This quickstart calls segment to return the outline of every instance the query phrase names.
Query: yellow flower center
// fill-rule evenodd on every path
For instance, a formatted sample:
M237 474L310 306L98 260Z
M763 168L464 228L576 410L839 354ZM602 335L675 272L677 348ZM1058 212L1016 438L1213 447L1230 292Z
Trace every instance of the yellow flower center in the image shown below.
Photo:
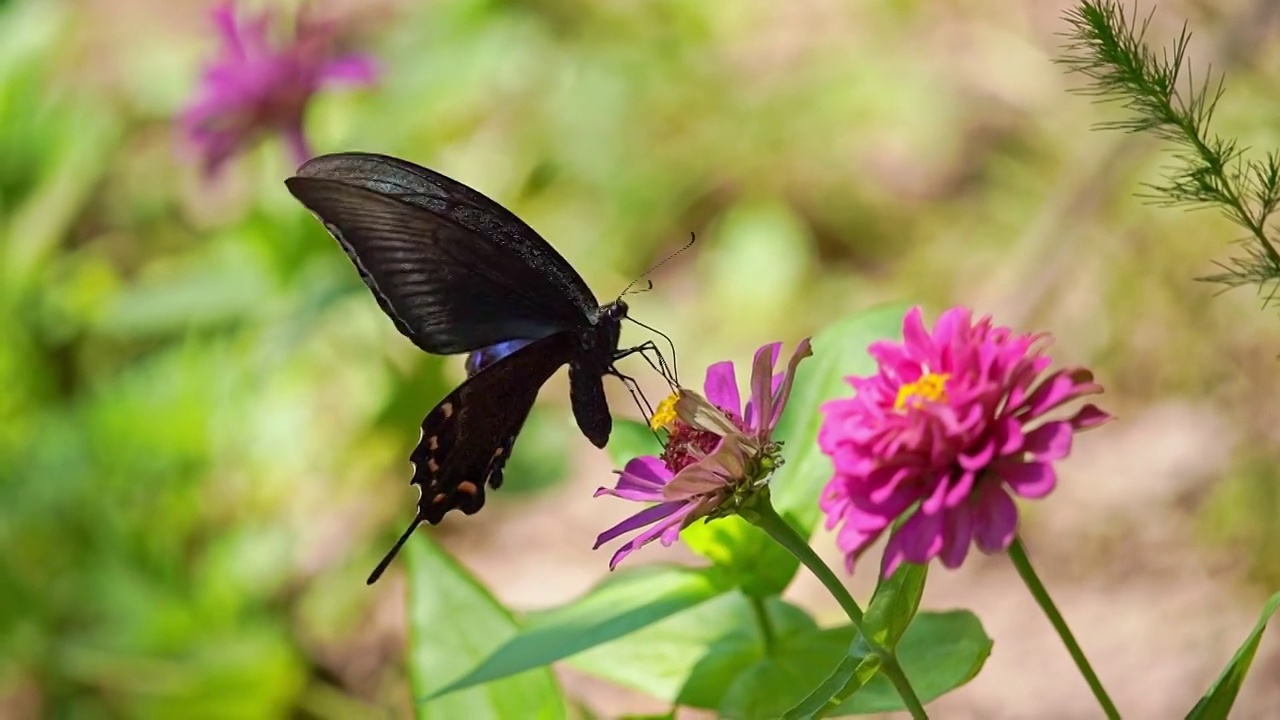
M679 393L673 393L659 403L651 419L650 423L651 429L656 430L665 428L670 429L671 425L676 421L677 417L675 410L675 405L679 398Z
M945 384L950 374L927 373L917 381L905 384L900 387L895 403L895 410L901 411L909 406L918 408L927 403L947 401L947 397Z

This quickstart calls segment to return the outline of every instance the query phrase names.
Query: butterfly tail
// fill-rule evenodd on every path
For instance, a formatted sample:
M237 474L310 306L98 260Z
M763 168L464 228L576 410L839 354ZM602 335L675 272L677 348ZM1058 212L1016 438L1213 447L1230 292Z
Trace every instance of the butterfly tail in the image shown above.
M411 523L406 530L370 575L367 581L368 586L374 584L380 577L390 564L395 557L423 520L420 514Z

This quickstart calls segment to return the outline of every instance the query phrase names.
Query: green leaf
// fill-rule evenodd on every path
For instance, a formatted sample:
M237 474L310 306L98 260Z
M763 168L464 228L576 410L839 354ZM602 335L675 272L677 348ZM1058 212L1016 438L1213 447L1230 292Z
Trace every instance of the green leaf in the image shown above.
M621 470L630 459L646 455L659 455L663 449L647 424L627 419L615 419L608 444L606 449L615 467Z
M821 630L803 610L776 598L762 602L771 621L773 641L768 649L749 598L734 592L674 616L641 631L574 657L569 664L583 672L644 692L663 701L713 711L726 718L779 718L804 697L806 688L847 656L856 631L850 626ZM898 655L922 700L927 702L967 682L980 670L992 644L971 612L919 613L903 635ZM891 684L878 676L841 708L846 712L882 712L904 709Z
M436 699L424 701L457 676L457 669L479 661L490 651L516 634L519 628L510 613L448 555L424 534L418 534L407 544L410 641L409 646L409 672L415 698L417 718L500 718L523 717L554 719L567 717L566 704L552 673L548 669L530 670L482 687Z
M875 364L867 353L867 347L875 341L900 337L905 305L893 304L864 311L825 328L812 339L813 356L800 364L789 401L775 433L775 438L783 441L786 462L775 474L770 484L774 508L806 537L811 533L819 516L818 498L822 488L832 475L830 460L817 446L817 434L823 419L820 406L828 400L851 395L852 391L845 378L849 376L874 372Z
M863 619L863 628L877 644L890 649L895 648L917 613L924 590L928 566L906 563L902 563L889 580L879 582Z
M735 515L693 525L682 531L681 538L690 549L708 559L727 574L745 594L757 597L766 597L780 594L788 585L798 569L799 561L758 527Z
M927 703L963 685L977 675L990 653L992 641L985 633L978 618L968 611L952 611L943 613L919 613L902 637L897 649L899 661L921 701ZM892 685L882 674L878 674L850 698L838 706L829 716L878 713L902 710L904 705Z
M888 581L880 580L863 619L863 628L882 647L894 649L915 616L923 593L927 571L927 565L902 564ZM859 634L850 646L849 651L827 678L784 717L790 720L811 718L829 704L839 704L867 683L878 671L881 664L879 656L871 653L865 637Z
M751 608L742 593L725 594L701 605L679 613L634 633L579 654L569 660L569 664L583 672L664 700L674 701L688 682L696 667L700 666L712 646L737 643L748 646L757 642Z
M570 604L533 616L522 631L503 644L463 677L433 692L438 696L540 667L626 635L719 595L731 587L717 571L673 566L649 566L619 573Z
M1267 624L1280 606L1280 592L1270 597L1266 604L1259 620L1219 677L1186 717L1190 720L1217 720L1227 718L1250 667Z
M803 609L777 598L765 600L748 598L744 604L750 612L750 620L741 624L730 634L712 644L690 673L675 700L680 705L710 709L720 708L721 717L725 716L724 704L733 701L735 690L752 686L758 673L768 673L771 659L797 644L797 639L803 640L822 633L813 619ZM760 620L761 615L768 616L769 629L767 638Z

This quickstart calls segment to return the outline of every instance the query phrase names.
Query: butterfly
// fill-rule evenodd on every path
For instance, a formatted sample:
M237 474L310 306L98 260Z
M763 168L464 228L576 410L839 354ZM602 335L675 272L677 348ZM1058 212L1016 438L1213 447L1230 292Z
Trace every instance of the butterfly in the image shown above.
M416 517L367 580L374 583L421 523L438 524L451 509L474 515L485 504L485 487L500 488L504 467L542 385L562 366L568 364L572 410L580 430L597 448L606 446L612 425L602 380L609 374L631 382L613 364L624 356L653 348L653 342L619 351L621 324L629 310L622 298L601 306L576 270L527 224L483 194L432 170L389 156L353 152L319 156L304 163L285 184L294 197L317 216L342 247L378 303L402 334L425 352L441 355L467 353L467 379L438 403L422 422L420 440L410 457L414 469L411 484L420 488Z

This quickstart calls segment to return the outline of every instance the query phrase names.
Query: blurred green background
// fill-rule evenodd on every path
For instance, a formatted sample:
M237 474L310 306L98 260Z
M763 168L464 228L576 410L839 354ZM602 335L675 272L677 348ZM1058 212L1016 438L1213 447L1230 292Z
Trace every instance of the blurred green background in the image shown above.
M1055 333L1057 360L1094 367L1122 424L1082 439L1057 497L1030 510L1026 530L1103 673L1140 718L1191 705L1253 621L1260 590L1280 585L1280 403L1276 403L1280 318L1247 288L1225 294L1192 280L1231 255L1237 230L1213 213L1152 208L1132 196L1170 160L1153 141L1090 130L1117 111L1090 105L1055 64L1066 2L893 0L835 1L409 0L327 4L385 71L376 88L320 95L307 117L315 149L387 151L443 171L497 198L549 238L606 299L697 232L699 244L653 274L654 291L632 298L633 315L672 334L689 384L711 360L741 358L766 340L797 341L829 320L886 299L924 303L930 315L959 302L1023 328ZM381 314L338 248L281 184L292 168L280 143L270 140L207 181L184 153L172 122L215 44L204 4L151 0L10 0L0 3L0 609L0 717L355 717L405 714L403 584L397 572L370 589L363 579L413 511L407 461L422 415L462 376L460 360L419 354ZM609 480L608 462L572 429L562 376L549 384L490 508L430 530L521 610L565 599L604 574L608 554L589 552L607 509L589 493ZM1194 60L1231 73L1217 129L1263 147L1278 146L1280 46L1271 2L1162 2L1151 39L1167 41L1185 18L1197 32ZM1009 618L988 625L997 647L985 675L940 706L954 717L1005 717L1086 696L1066 672L1024 677L1029 657L1059 668L1061 649L1018 640L1018 632L1047 635L1030 608L997 599L1018 589L994 559L945 576L930 598ZM606 716L645 706L642 699L565 674L569 689ZM1256 672L1240 706L1280 704L1278 673ZM635 414L625 391L610 388L615 411ZM1153 654L1174 667L1151 672Z

